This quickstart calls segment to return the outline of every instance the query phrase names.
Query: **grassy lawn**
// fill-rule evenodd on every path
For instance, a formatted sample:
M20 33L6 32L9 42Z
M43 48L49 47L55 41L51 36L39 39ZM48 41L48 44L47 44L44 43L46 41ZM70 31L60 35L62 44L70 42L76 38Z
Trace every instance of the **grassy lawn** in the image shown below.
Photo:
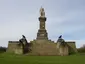
M5 54L0 54L0 64L85 64L85 55L79 55L79 54L67 56L34 56L20 55L9 54L3 53Z

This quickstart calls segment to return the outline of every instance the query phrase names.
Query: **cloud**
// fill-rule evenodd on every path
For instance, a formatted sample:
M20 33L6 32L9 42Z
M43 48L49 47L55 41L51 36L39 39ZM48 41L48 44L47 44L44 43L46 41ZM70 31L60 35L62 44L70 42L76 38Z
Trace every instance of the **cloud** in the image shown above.
M55 40L53 41L57 41L58 36L62 34L64 39L67 40L71 41L69 40L73 41L71 40L76 41L77 48L78 47L80 47L84 44L85 40L84 42L85 38L85 35L84 37L85 33L84 34L85 30L85 27L84 29L85 25L85 17L84 19L85 15L85 9L74 9L76 10L71 10L66 13L63 15L55 17L49 18L48 22L46 23L48 23L47 26L48 31L50 39ZM80 42L82 43L79 43Z

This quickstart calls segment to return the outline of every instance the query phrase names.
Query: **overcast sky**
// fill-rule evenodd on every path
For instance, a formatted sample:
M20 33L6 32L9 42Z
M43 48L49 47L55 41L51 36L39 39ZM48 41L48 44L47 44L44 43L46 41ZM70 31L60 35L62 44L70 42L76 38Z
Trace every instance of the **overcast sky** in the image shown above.
M34 39L36 39L37 34L39 27L39 22L38 17L40 16L39 11L41 6L45 9L45 13L47 18L46 24L46 28L48 33L49 40L50 39L56 42L59 36L62 35L63 35L63 37L66 41L70 40L68 41L75 41L76 43L76 47L78 48L82 46L84 43L85 45L85 0L0 0L0 46L6 46L7 48L8 44L8 41L14 41L19 40L22 36L22 34L26 36L27 40L30 41Z

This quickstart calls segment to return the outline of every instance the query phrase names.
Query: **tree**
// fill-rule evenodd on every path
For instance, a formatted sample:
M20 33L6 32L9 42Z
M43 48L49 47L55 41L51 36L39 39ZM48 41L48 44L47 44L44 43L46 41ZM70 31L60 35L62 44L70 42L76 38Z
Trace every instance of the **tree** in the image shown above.
M0 46L0 53L5 52L6 52L6 49L8 48Z
M85 53L85 43L83 46L77 49L79 53Z

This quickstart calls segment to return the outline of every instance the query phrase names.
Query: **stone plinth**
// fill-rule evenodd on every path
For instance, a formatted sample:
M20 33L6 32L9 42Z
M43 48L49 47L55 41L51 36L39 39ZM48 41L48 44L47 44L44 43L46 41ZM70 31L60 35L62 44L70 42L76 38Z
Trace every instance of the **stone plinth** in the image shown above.
M44 39L48 39L48 34L46 28L45 30L45 25L46 17L39 17L40 24L39 25L39 29L37 34L37 38L35 38L39 40Z

